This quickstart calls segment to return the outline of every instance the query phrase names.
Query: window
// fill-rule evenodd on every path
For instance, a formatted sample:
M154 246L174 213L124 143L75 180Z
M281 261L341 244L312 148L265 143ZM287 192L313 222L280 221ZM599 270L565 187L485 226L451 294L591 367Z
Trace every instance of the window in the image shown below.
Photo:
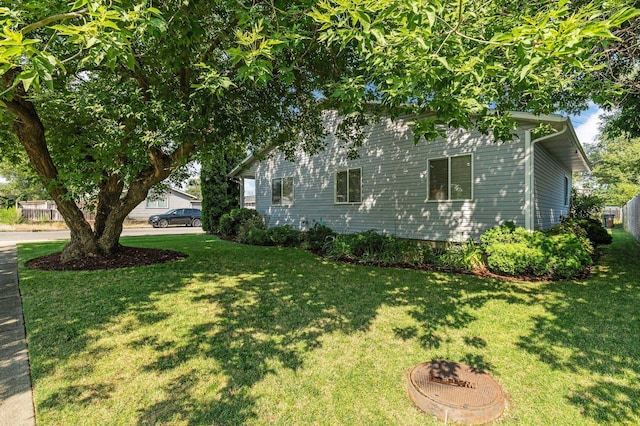
M428 200L467 200L473 198L472 189L472 155L463 155L448 158L428 160Z
M169 207L168 195L164 195L150 194L146 201L146 208L163 208L165 209Z
M565 206L568 206L570 202L570 197L569 182L569 178L566 176L564 176L564 202Z
M287 177L283 178L278 178L272 179L272 205L288 205L293 204L294 196L293 177Z
M361 203L361 168L351 169L336 172L336 192L335 203Z

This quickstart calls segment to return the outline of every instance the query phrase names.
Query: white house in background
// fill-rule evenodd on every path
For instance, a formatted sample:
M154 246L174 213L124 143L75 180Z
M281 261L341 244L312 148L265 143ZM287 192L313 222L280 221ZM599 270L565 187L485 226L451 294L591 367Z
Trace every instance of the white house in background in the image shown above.
M130 212L128 218L138 220L147 220L152 215L166 212L171 209L182 208L201 208L201 200L190 194L174 188L169 188L164 192L159 194L151 191L146 199Z
M322 223L341 233L352 233L371 229L405 238L442 241L459 241L478 237L489 228L510 221L530 229L545 229L559 222L560 218L568 215L573 172L589 171L590 166L569 119L558 115L538 116L526 113L512 113L519 124L514 141L497 143L491 136L461 129L448 129L446 138L414 145L409 117L382 120L366 128L367 137L359 152L359 159L348 159L346 147L336 140L335 134L340 118L336 113L328 113L325 122L328 133L325 150L313 156L300 153L295 162L287 161L277 149L260 158L249 156L228 175L235 178L255 179L255 209L266 219L268 226L291 225L299 229L307 229L317 223ZM533 137L532 132L540 123L550 125L556 132L539 138Z

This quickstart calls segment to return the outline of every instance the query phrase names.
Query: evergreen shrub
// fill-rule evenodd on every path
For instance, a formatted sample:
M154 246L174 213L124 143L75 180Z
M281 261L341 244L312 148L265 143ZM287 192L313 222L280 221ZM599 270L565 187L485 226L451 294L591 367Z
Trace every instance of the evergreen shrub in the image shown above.
M220 234L229 237L237 237L241 224L247 220L252 220L257 217L260 218L259 214L255 209L237 208L227 213L223 214L220 218L218 229Z

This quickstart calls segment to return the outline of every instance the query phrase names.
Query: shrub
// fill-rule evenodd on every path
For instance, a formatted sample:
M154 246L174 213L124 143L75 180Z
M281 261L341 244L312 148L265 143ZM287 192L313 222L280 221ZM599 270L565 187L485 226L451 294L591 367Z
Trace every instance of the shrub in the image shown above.
M591 218L577 219L576 222L580 227L586 231L586 235L589 240L595 245L607 244L611 244L612 240L612 237L599 220Z
M265 227L264 220L259 216L253 216L242 221L238 226L238 230L236 238L237 242L245 244L260 245L266 245L256 242L261 240L256 236L260 235L264 235L266 238L266 232ZM264 230L265 232L259 232Z
M14 208L9 208L5 209L0 209L0 224L14 225L22 222L22 217L19 211Z
M490 271L499 274L511 276L518 276L527 275L542 276L546 274L546 266L547 260L542 250L536 247L532 247L528 243L522 242L517 243L495 243L485 247L485 252L487 256L487 265Z
M267 236L274 245L284 247L295 247L299 246L303 239L303 235L302 232L295 229L288 225L274 227L267 229Z
M328 238L328 242L325 246L326 256L332 259L354 261L361 263L405 266L403 265L420 265L425 263L425 259L430 259L433 254L430 246L421 244L416 241L397 238L377 233L374 229L360 233L341 235L336 235Z
M384 252L385 244L392 238L378 233L374 230L369 230L361 233L338 235L333 238L327 252L328 257L339 260L356 260L362 262L380 262L380 255Z
M553 235L568 233L573 233L581 237L587 238L593 246L604 244L610 244L612 241L612 237L602 225L599 220L591 218L586 218L576 219L577 218L568 219L564 218L560 224L553 227L547 231L548 234Z
M451 243L447 245L446 249L442 250L437 257L433 259L434 264L441 268L459 271L467 271L482 270L486 269L483 259L483 252L481 246L470 240L463 243Z
M244 243L247 244L261 246L269 246L273 245L273 243L269 236L269 233L267 229L254 227L249 229L244 239Z
M385 243L389 237L378 233L374 230L370 230L360 233L352 234L353 237L351 243L351 251L354 256L358 258L365 258L373 256L373 255L382 253L384 250Z
M330 242L327 246L325 250L327 257L334 260L355 260L352 251L352 243L353 235L347 234L342 235L337 235L332 238L330 238Z
M604 207L605 201L604 199L596 195L579 193L573 189L572 190L570 213L571 218L586 218L598 216Z
M539 231L529 232L522 228L514 228L503 225L491 229L481 236L488 269L495 273L513 276L529 275L562 278L570 278L580 274L591 264L592 247L588 240L578 232L574 232L570 226L566 225L556 228L553 233L548 235Z
M328 249L332 240L337 234L330 228L317 222L314 226L307 231L305 236L306 248L316 253L325 253Z
M553 276L563 278L570 278L578 275L584 271L592 262L590 251L585 250L583 242L576 235L570 234L560 234L558 235L549 236L549 251L551 251L548 261L548 270Z
M255 209L238 208L232 210L228 213L222 215L220 218L218 230L220 234L229 237L236 237L238 234L240 225L245 221L260 216Z

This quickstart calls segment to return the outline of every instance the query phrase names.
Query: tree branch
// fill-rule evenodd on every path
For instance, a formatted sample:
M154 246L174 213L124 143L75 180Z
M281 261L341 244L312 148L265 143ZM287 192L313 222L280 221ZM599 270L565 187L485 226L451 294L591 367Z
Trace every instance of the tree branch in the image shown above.
M38 29L57 21L61 21L74 18L78 18L84 16L88 12L88 8L83 8L76 12L71 12L53 15L49 17L43 19L39 21L28 25L23 28L20 32L24 35L30 32Z

